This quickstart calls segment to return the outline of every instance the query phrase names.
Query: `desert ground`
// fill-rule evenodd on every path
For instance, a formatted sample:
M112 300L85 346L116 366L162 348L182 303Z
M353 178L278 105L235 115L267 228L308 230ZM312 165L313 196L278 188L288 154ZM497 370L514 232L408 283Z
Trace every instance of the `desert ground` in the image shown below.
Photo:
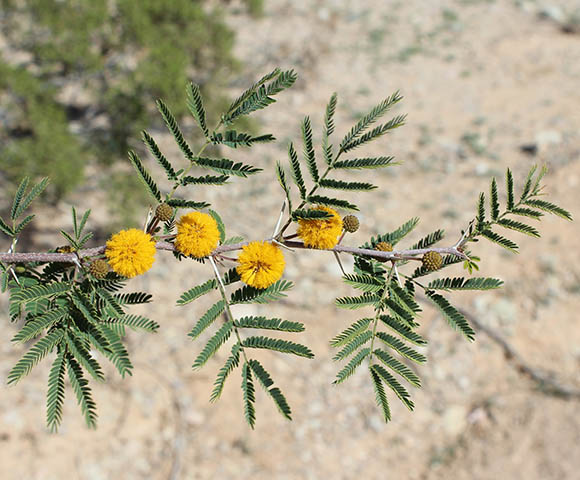
M481 331L472 345L451 329L433 308L425 304L420 332L429 340L427 365L418 369L424 388L412 391L416 407L411 413L392 397L393 421L383 423L365 368L343 385L331 385L338 368L328 340L362 315L334 307L333 298L353 292L342 281L333 255L320 252L286 253L286 278L297 284L286 300L270 305L237 307L235 314L260 314L304 321L307 329L299 338L315 352L314 361L267 353L259 355L287 396L295 420L287 422L257 386L257 425L252 432L243 420L239 372L232 376L219 403L208 402L216 373L226 357L225 350L198 372L190 368L204 341L192 342L185 334L215 298L206 298L181 309L174 305L181 292L211 276L210 266L176 260L160 251L155 268L128 287L152 292L156 302L133 310L161 322L157 335L129 332L128 343L135 367L134 376L121 380L109 365L106 384L92 384L99 411L99 429L87 430L69 389L60 433L50 435L44 426L47 363L15 387L0 386L0 478L5 479L312 479L397 478L413 480L462 479L578 479L580 434L579 401L551 395L519 372L497 344ZM287 141L299 139L301 117L310 115L319 141L325 105L333 91L339 96L336 124L337 138L377 102L399 89L405 98L391 113L408 113L406 125L360 151L360 156L394 155L401 165L380 171L355 173L357 179L379 183L381 190L352 197L360 206L361 229L346 242L355 247L374 235L393 229L415 215L422 218L408 245L437 228L444 228L452 245L475 213L478 192L488 189L492 176L501 177L508 166L513 170L518 189L532 164L547 164L546 189L551 199L580 217L580 35L573 29L577 1L446 0L428 1L269 0L262 19L241 21L234 13L228 21L237 32L236 55L245 62L241 78L231 86L232 97L254 79L276 66L296 69L300 80L259 116L263 130L274 134L279 142L231 152L230 158L263 167L264 172L227 188L208 190L206 195L225 220L229 234L261 239L271 235L283 197L273 170L276 160L286 161ZM548 215L538 225L542 239L506 233L520 244L520 255L509 254L487 241L476 244L472 251L482 258L480 275L502 278L506 287L488 292L451 294L452 301L505 338L528 364L574 389L580 389L580 248L580 224ZM70 203L46 215L39 209L38 246L55 245L59 227L69 225ZM6 296L0 302L5 327L0 344L0 373L3 378L25 349L9 342L18 327L8 322ZM90 228L108 221L99 208L98 195L80 191L70 202L95 211ZM167 137L162 148L180 158ZM521 150L522 145L536 145L534 154ZM447 274L461 275L461 264Z

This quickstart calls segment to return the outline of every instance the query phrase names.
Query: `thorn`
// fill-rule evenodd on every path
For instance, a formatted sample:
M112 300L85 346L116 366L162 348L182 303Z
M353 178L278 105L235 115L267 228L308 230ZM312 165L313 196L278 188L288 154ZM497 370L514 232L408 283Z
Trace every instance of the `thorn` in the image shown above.
M152 217L152 207L150 204L149 208L145 223L143 229L144 233L147 233L147 231L150 221Z
M278 235L282 220L284 212L285 212L287 200L285 199L284 199L280 212L280 214L273 233L271 237L275 237Z
M398 271L397 266L395 262L393 262L394 272L397 279L398 283L401 288L403 288L403 287Z
M346 275L346 273L344 269L338 254L336 251L333 251L334 255L338 263L343 275Z
M273 243L289 251L294 253L295 251L295 250L282 243L275 239L273 239L272 242Z

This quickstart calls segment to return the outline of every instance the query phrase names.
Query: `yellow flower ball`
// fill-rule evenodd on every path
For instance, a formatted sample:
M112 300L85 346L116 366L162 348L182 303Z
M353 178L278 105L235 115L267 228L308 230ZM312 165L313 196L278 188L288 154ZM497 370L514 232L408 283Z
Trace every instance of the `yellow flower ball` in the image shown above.
M281 278L285 267L285 261L281 249L271 243L254 241L250 243L242 248L242 252L239 254L237 271L244 283L253 287L260 289L267 288Z
M112 269L118 274L128 278L131 278L144 273L150 269L154 263L156 250L154 240L151 236L138 229L127 229L114 234L106 244L105 254Z
M339 214L331 208L324 206L318 206L314 210L322 210L327 212L333 216L328 219L302 219L298 220L299 226L297 232L298 236L303 240L305 246L320 249L328 249L332 248L337 244L339 235L342 233L343 223Z
M196 258L202 258L207 256L217 247L220 237L220 233L216 221L211 215L199 212L193 212L182 216L177 223L177 233L175 241L175 246L176 250L187 256L192 256Z

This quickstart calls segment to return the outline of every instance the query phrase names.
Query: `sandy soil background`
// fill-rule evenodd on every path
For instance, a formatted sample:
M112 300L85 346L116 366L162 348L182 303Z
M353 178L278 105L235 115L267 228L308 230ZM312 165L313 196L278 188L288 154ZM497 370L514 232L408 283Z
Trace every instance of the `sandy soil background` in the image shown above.
M216 373L225 358L225 350L198 373L189 367L204 342L192 343L186 334L212 298L178 310L174 303L182 291L210 276L209 268L188 262L176 264L171 256L159 254L156 268L131 284L132 289L147 289L155 294L156 303L140 310L163 325L158 335L128 334L135 375L123 381L107 366L108 383L92 386L99 409L99 430L86 430L70 389L67 393L64 422L59 434L49 435L44 427L47 362L16 387L0 386L0 477L4 479L264 479L373 478L438 479L578 479L580 432L579 402L548 396L516 372L495 343L481 333L471 346L450 329L432 308L425 307L421 331L429 340L427 367L419 369L425 388L413 392L417 410L411 414L393 398L394 420L386 426L382 421L364 368L342 387L331 386L336 370L328 340L360 315L335 309L334 296L348 294L332 256L314 252L288 253L286 277L297 284L288 299L275 305L236 308L238 315L256 313L304 321L308 328L300 338L315 351L316 360L290 359L271 354L259 355L287 395L294 412L294 422L286 422L260 390L257 394L258 423L254 433L243 423L239 376L233 376L216 406L207 402ZM381 185L379 192L358 197L362 227L350 243L358 244L371 235L392 229L416 214L423 219L409 243L438 228L445 228L451 243L474 214L478 191L487 189L492 175L502 175L508 165L520 180L533 163L545 163L551 168L545 182L552 199L580 217L580 34L563 32L562 25L572 22L576 1L530 2L460 0L437 1L309 1L267 0L265 18L249 22L232 16L229 23L238 31L237 55L247 63L242 77L232 88L233 95L259 75L278 65L298 70L300 78L295 87L259 117L280 142L247 152L233 151L231 158L250 161L266 171L225 190L207 190L209 199L225 219L231 233L259 239L270 235L283 197L275 181L274 161L284 160L287 141L298 137L301 116L311 115L319 138L325 104L333 91L338 92L337 136L344 134L359 115L399 88L406 98L394 113L408 113L408 125L359 153L396 156L402 166L370 174L355 174ZM555 373L562 382L579 387L580 331L576 318L580 307L580 222L571 223L549 216L539 226L544 238L537 240L511 235L521 245L521 255L506 255L500 248L480 241L474 250L483 259L481 275L501 277L507 284L501 291L452 295L453 301L505 336L531 365ZM9 344L16 327L6 322L0 349L0 375L4 377L24 350ZM70 223L68 204L41 223L39 242L54 245L54 227ZM79 192L76 203L96 210L91 226L105 221L95 196ZM535 157L521 152L520 146L532 142L539 148Z

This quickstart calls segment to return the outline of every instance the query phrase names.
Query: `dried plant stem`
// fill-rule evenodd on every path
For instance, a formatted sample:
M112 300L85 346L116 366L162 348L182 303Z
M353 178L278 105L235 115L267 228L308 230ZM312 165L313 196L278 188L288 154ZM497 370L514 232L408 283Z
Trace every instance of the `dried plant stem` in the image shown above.
M484 333L503 350L504 356L508 362L512 363L518 372L528 377L537 384L542 391L548 394L568 399L580 398L580 389L575 388L561 383L556 379L550 373L544 372L528 364L512 345L499 333L494 329L482 323L477 317L462 309L458 309L476 329Z

